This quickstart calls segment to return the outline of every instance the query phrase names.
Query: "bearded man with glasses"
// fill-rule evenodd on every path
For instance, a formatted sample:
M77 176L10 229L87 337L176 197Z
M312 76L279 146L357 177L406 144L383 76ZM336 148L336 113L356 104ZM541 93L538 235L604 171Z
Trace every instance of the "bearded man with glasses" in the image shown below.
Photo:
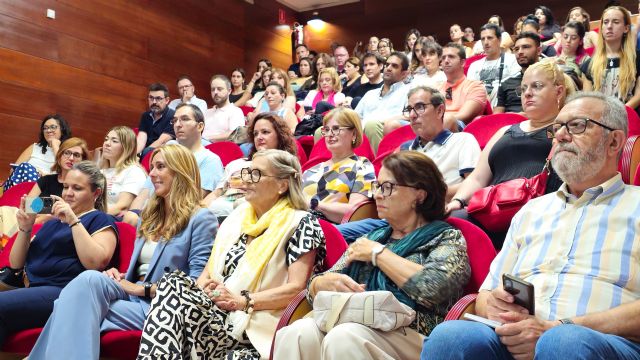
M175 134L171 122L174 116L175 111L168 107L169 101L169 91L166 85L159 83L154 83L149 86L148 100L149 110L142 114L140 120L137 137L137 147L136 151L142 159L149 151L163 145L168 141L175 138Z

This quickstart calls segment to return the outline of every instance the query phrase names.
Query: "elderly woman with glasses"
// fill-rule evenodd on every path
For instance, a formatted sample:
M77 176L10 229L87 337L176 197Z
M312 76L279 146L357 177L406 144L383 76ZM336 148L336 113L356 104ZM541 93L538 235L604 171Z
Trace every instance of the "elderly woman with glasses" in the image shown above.
M246 202L229 215L219 229L207 266L197 281L177 272L166 275L158 284L156 295L145 323L138 358L189 358L192 354L205 359L237 358L248 359L268 358L275 329L285 307L305 286L312 271L319 269L325 253L323 236L317 219L305 210L308 206L302 193L299 177L300 166L296 157L284 151L272 149L257 152L253 157L251 167L241 169L241 178L245 185Z
M383 162L383 166L373 187L379 216L388 220L389 224L373 231L353 243L331 269L312 278L308 286L308 295L310 302L319 291L356 292L383 290L392 292L398 300L416 310L416 320L407 328L384 332L358 323L346 323L338 325L327 333L320 331L313 318L299 320L278 332L276 337L274 359L320 359L322 353L322 359L375 359L385 358L404 359L418 359L422 340L442 320L448 309L461 295L470 273L465 241L460 232L444 222L446 185L442 176L434 162L423 153L412 151L403 151L388 156Z
M331 154L331 159L316 165L304 172L302 178L304 192L309 201L310 207L318 215L338 224L344 215L356 204L369 198L370 194L371 183L375 178L374 167L368 159L355 155L354 151L363 141L361 121L355 111L345 108L335 108L325 115L321 129L321 134L325 139L327 148Z

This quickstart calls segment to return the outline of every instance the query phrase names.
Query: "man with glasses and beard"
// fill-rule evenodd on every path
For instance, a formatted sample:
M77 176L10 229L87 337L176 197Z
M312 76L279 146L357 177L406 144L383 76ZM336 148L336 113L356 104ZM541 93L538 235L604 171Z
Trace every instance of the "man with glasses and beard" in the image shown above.
M149 111L144 112L141 116L137 136L137 152L142 158L150 151L164 144L175 137L174 131L171 122L174 116L174 111L168 107L169 101L169 92L166 85L159 83L154 83L149 86L148 102L149 106Z
M480 289L475 306L477 315L502 323L494 329L479 322L465 321L447 321L436 327L425 342L421 359L504 358L533 358L548 359L637 359L640 352L640 284L638 255L640 251L640 188L624 184L617 170L618 160L626 140L628 130L626 110L619 100L594 91L572 95L546 132L557 142L551 165L564 183L557 191L529 201L514 217L502 249L491 265L490 272ZM514 296L503 289L501 277L505 272L533 284L535 314L514 303Z
M493 108L493 113L516 112L522 112L522 103L519 91L524 73L529 66L539 61L541 52L541 41L539 35L531 32L521 32L516 38L513 51L516 57L518 63L522 69L519 73L503 81L502 85L498 91L497 100L497 106Z

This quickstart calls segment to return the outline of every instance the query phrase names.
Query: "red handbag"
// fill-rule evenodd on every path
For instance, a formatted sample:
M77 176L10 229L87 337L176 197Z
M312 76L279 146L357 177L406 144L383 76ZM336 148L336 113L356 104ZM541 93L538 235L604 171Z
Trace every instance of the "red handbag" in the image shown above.
M521 208L525 204L530 200L545 194L547 180L550 172L549 167L550 160L554 149L553 146L541 173L530 178L519 178L510 180L499 184L486 187L475 192L468 203L467 209L467 213L480 223L486 230L494 232L502 232L507 231L514 216Z

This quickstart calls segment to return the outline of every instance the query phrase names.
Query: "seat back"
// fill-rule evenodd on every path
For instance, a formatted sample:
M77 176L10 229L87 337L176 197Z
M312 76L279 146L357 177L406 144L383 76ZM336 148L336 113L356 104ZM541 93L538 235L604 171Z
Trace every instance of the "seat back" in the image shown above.
M150 162L153 151L149 151L140 161L141 165L145 170L148 173L146 174L150 173Z
M126 273L130 262L133 250L136 237L136 228L130 225L123 222L116 222L117 227L119 236L119 265L118 270L122 273Z
M232 142L228 141L224 141L220 142L215 142L210 144L206 146L206 148L220 157L223 166L226 166L230 162L237 159L242 158L244 155L240 147L236 144Z
M337 262L346 250L348 246L344 238L337 228L331 223L325 220L319 219L319 222L325 236L326 250L327 251L322 271L326 271Z
M468 221L456 218L450 217L446 220L451 226L460 230L466 241L467 245L467 252L471 269L471 276L465 288L465 294L476 293L488 274L490 265L497 254L490 239L483 230Z
M298 140L296 140L297 152L297 154L296 154L299 160L301 166L306 163L308 159L307 154L306 154L304 149L301 144Z
M627 111L628 121L628 136L630 137L636 135L640 135L640 117L636 111L632 108L628 106L625 106Z
M20 201L22 196L28 194L34 186L35 186L36 182L23 182L13 186L3 193L0 199L0 206L20 207Z
M468 124L463 131L472 134L476 139L481 149L483 149L495 133L500 129L506 126L522 122L527 119L523 116L515 113L506 113L502 114L494 114L480 117Z
M624 183L629 184L635 179L636 171L640 162L640 141L638 141L640 137L639 135L635 135L627 138L626 142L623 148L622 156L620 157L618 165L618 169L620 172Z
M341 223L342 224L349 222L372 218L373 219L379 219L375 201L368 199L354 205L342 218Z

